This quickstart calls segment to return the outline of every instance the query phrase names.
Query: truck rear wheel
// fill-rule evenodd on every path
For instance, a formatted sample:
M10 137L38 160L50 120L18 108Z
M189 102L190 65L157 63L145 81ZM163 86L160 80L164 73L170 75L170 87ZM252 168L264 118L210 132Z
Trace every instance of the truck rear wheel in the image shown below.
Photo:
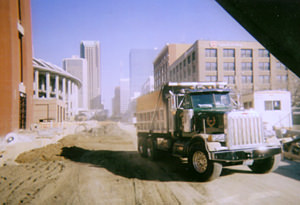
M139 137L138 140L138 150L139 154L143 157L147 157L147 149L146 142L145 138L141 137Z
M193 145L190 151L189 158L189 164L195 174L196 174L200 181L209 181L219 177L221 173L222 169L222 165L213 161L209 160L207 151L202 147L199 145Z
M277 169L279 164L281 160L281 156L282 155L278 154L271 157L263 159L257 160L254 161L252 165L249 166L250 169L255 173L266 173L271 172Z
M156 160L158 155L158 151L157 151L155 142L150 138L148 139L147 140L147 157L152 160Z

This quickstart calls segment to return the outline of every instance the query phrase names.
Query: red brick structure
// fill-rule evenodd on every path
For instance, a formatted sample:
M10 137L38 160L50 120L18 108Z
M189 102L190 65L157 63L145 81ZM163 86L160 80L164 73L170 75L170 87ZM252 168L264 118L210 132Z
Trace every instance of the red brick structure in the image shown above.
M9 132L30 127L32 120L33 78L32 53L31 15L31 5L30 0L0 0L0 79L0 137L4 136Z

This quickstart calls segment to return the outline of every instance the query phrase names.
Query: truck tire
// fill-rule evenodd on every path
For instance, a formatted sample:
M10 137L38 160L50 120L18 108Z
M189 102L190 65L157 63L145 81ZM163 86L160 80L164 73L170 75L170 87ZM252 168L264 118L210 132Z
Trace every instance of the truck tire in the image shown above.
M147 157L147 149L146 142L145 138L141 137L138 137L138 150L139 154L143 157Z
M263 159L255 160L252 165L248 166L254 173L266 173L271 172L277 169L281 160L281 154L278 154L271 157Z
M154 141L150 138L148 138L147 141L147 157L152 160L153 160L153 161L157 159L158 154L158 150L156 149L156 145Z
M198 145L193 145L190 150L189 156L188 161L189 159L189 164L194 173L200 181L210 181L215 179L219 177L222 171L222 164L209 160L207 151L204 147L197 144Z

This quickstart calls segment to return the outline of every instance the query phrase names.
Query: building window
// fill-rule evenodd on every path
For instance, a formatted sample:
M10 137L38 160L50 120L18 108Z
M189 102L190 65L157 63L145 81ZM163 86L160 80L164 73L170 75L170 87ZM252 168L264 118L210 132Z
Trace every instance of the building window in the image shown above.
M196 59L195 54L195 50L192 54L192 61L194 61Z
M249 84L253 83L253 76L251 75L243 75L242 78L242 84Z
M270 76L268 75L263 75L259 76L260 83L267 84L265 83L270 83Z
M229 76L224 76L224 81L228 83L229 84L235 84L235 76L231 75L227 75Z
M187 60L188 58L188 64L192 63L191 62L191 56L188 56Z
M276 110L281 110L281 102L279 101L265 101L265 110L271 110L269 111Z
M206 71L217 71L217 63L215 62L206 62Z
M235 57L235 50L233 49L223 49L223 57Z
M208 57L217 57L217 49L205 49L205 56Z
M286 75L277 75L276 77L278 82L282 83L286 83L288 79L288 76Z
M270 69L270 63L268 62L260 62L259 64L259 68L260 70L269 71Z
M276 68L279 69L283 70L287 70L287 67L283 64L281 62L277 62L276 64Z
M253 62L243 62L241 63L242 71L252 71L253 70L252 63Z
M241 57L252 57L252 49L241 49Z
M206 76L206 81L209 82L216 82L217 80L217 76Z
M227 71L235 71L235 63L233 62L224 62L223 67L224 70Z
M268 50L264 49L259 49L259 54L258 52L259 56L260 57L270 57L270 54Z
M196 73L196 66L194 64L192 67L192 72L195 73Z
M186 59L184 59L183 64L184 68L186 65Z

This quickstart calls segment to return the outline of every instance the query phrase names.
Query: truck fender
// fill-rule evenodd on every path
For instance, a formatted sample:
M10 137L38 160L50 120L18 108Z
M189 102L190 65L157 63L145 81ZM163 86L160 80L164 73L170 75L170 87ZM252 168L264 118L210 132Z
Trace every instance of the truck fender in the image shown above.
M206 150L208 154L209 159L211 159L211 155L207 145L207 142L205 138L201 135L194 135L191 140L188 144L187 147L188 145L188 150L187 148L188 152L186 153L189 153L192 146L193 145L197 143L199 143L203 145L203 146Z

